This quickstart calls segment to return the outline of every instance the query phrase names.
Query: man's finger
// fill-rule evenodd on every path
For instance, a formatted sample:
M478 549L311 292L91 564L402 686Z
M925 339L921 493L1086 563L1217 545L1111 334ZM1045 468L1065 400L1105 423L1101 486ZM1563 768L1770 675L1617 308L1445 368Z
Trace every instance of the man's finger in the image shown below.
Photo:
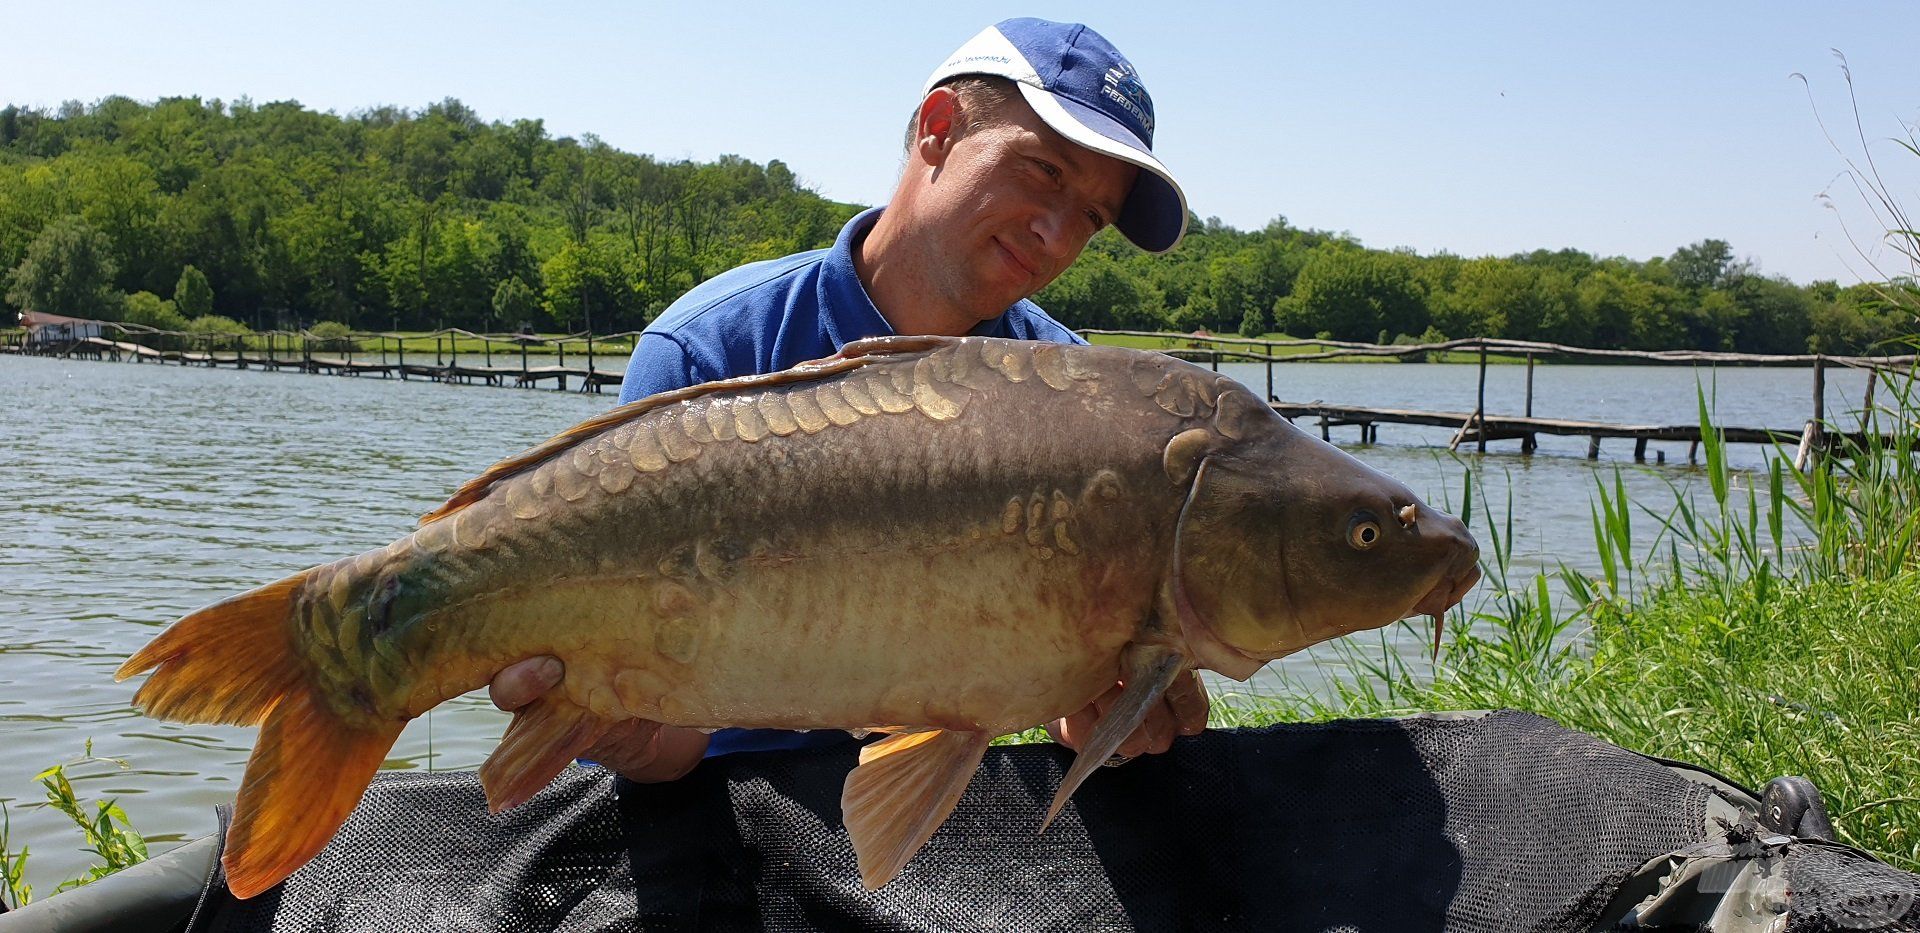
M1145 733L1146 754L1159 754L1168 751L1177 732L1177 725L1174 714L1170 706L1163 702L1158 705L1142 724L1141 730Z
M1097 724L1100 713L1096 705L1092 704L1069 716L1048 724L1047 730L1057 743L1078 751Z
M503 710L511 711L527 705L560 683L564 675L564 666L558 658L550 656L535 656L515 663L501 670L489 683L489 696L494 705Z
M580 756L622 772L643 767L650 761L654 754L653 744L661 727L658 723L646 720L632 719L618 722Z
M645 720L629 720L617 726L583 755L638 783L652 783L676 780L692 770L703 758L709 742L709 736L695 729L667 726Z
M622 773L631 780L641 783L651 783L677 780L690 772L703 760L710 741L710 736L695 729L675 727L661 727L653 742L653 756L645 769Z
M1166 702L1172 712L1175 729L1179 735L1197 735L1205 729L1210 708L1210 698L1197 671L1188 671L1171 685L1166 695Z

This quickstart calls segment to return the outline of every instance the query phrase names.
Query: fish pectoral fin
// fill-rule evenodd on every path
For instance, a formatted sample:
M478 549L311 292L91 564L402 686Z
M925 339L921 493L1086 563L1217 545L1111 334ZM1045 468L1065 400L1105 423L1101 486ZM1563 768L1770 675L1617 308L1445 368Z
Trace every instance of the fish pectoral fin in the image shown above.
M1129 647L1125 662L1125 686L1120 696L1096 725L1090 738L1077 754L1055 795L1040 829L1044 833L1080 784L1100 765L1107 760L1144 720L1148 712L1188 665L1188 657L1171 647L1136 644Z
M479 769L479 777L491 812L497 813L525 802L545 787L577 756L585 751L614 724L551 692L517 711L502 740Z
M934 731L933 727L917 726L890 726L880 725L848 730L855 739L863 739L873 734L900 735Z
M953 810L983 757L992 737L986 733L930 730L895 735L861 748L859 765L847 776L842 795L843 821L854 845L862 881L867 890L876 890L898 874Z

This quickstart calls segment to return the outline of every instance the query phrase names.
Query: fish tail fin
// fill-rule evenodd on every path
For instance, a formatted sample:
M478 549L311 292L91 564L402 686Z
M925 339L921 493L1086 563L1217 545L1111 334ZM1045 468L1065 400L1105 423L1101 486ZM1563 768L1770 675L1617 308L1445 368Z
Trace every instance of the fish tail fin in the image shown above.
M153 669L154 674L135 694L134 703L150 716L179 722L257 725L286 691L306 680L306 670L292 647L290 619L293 598L314 571L308 570L208 606L180 619L129 658L115 673L116 682Z
M897 734L861 748L859 765L846 777L842 798L843 820L855 849L862 881L867 890L876 890L896 876L954 810L993 738L988 733L932 730Z
M243 900L275 886L319 853L354 809L405 725L403 720L368 725L346 721L309 687L302 685L281 698L267 714L263 729L249 761L227 835L222 862L230 892Z
M352 810L405 723L344 719L318 692L294 643L291 619L294 598L314 571L309 570L211 605L181 619L130 658L115 674L118 681L152 669L152 677L135 694L135 703L150 716L184 722L263 726L251 756L229 829L222 862L231 892L246 899L280 882L319 851Z

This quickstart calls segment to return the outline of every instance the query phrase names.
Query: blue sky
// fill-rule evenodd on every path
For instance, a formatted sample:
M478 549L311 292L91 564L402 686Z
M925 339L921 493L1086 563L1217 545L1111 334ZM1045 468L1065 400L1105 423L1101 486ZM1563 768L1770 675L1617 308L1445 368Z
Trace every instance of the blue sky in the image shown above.
M1647 259L1708 236L1724 239L1768 274L1853 281L1874 273L1842 236L1843 218L1868 248L1880 229L1839 175L1846 166L1815 125L1814 106L1857 159L1845 87L1832 48L1847 54L1870 147L1893 191L1920 204L1920 161L1884 142L1920 116L1920 57L1911 53L1920 7L1911 3L1724 3L1276 4L983 3L967 5L707 3L55 3L0 0L7 52L0 56L0 102L42 106L109 95L287 99L343 114L381 103L416 107L456 96L489 120L540 117L553 135L597 134L619 148L670 158L779 158L825 196L867 204L885 200L896 174L900 131L928 71L984 24L1015 14L1089 22L1132 58L1157 103L1160 156L1181 178L1195 211L1249 229L1282 215L1297 226L1348 232L1369 246L1497 256L1544 246ZM1831 189L1839 213L1816 200Z

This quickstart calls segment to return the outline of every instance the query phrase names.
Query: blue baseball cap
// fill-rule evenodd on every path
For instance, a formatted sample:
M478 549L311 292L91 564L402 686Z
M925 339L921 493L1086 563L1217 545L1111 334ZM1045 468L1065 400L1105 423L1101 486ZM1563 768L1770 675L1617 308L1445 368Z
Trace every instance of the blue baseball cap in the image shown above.
M1173 248L1185 233L1188 215L1183 192L1169 170L1150 151L1155 125L1152 102L1134 67L1106 39L1085 25L1059 23L1033 18L1015 18L992 25L967 42L934 71L922 89L922 96L944 81L963 75L993 75L1013 80L1026 101L1048 126L1082 147L1141 168L1115 226L1129 240L1148 252L1161 253Z

